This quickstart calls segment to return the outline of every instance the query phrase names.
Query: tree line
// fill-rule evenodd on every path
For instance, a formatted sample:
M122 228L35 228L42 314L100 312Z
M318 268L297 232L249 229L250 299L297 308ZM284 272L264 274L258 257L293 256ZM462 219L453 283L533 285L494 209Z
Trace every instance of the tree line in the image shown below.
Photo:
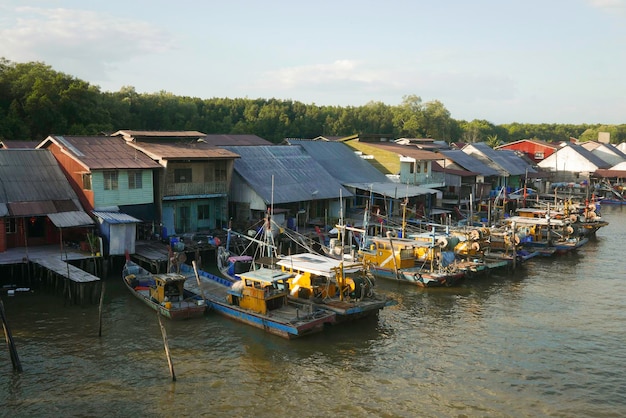
M210 134L254 134L277 144L285 138L314 138L318 136L347 136L357 134L384 134L394 138L431 138L448 142L486 142L493 146L522 139L538 139L551 142L566 141L573 137L582 140L596 140L599 132L610 132L612 143L626 142L626 125L611 125L531 124L517 123L496 125L485 120L454 120L441 101L423 102L418 95L405 95L400 105L393 106L373 101L362 106L320 106L291 100L234 98L200 98L175 95L165 91L154 93L137 93L133 86L122 87L118 92L103 92L99 87L54 69L42 62L15 63L0 57L0 140L42 140L49 135L96 135L124 129L143 130L195 130Z

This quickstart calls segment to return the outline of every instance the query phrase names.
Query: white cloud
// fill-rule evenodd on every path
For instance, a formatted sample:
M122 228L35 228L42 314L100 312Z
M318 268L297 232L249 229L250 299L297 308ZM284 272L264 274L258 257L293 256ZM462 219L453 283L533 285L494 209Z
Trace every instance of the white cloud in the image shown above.
M279 93L296 96L301 100L332 104L357 103L365 103L369 101L380 101L390 104L400 103L403 96L409 94L415 94L426 100L450 100L454 97L458 100L471 103L477 100L512 100L518 95L517 83L510 77L461 71L442 71L441 67L427 68L415 63L404 63L380 68L380 64L346 59L328 63L289 67L265 73L251 88L263 96L265 91L271 95Z
M0 30L0 55L15 62L43 61L57 70L67 72L75 76L101 80L107 78L107 70L134 57L163 53L174 48L174 39L169 33L149 23L116 17L110 14L91 11L62 9L47 9L27 7L13 9L15 18L9 22L5 17L4 21L7 26Z
M376 74L370 71L365 70L361 67L359 62L350 60L338 60L330 64L317 64L284 68L268 72L262 76L260 83L267 87L281 89L295 89L303 86L320 85L342 81L350 81L362 83L370 83L376 81Z
M616 12L622 14L626 13L626 0L586 0L592 7L605 11L612 13L612 12Z

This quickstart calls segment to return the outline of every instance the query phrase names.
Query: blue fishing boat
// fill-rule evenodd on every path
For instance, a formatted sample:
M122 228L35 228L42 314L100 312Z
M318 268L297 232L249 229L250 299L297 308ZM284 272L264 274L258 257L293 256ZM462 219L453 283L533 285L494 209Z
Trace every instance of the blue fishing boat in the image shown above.
M198 272L197 283L189 280L185 283L186 289L205 299L209 308L222 315L287 339L292 339L322 331L325 325L335 323L336 313L309 305L296 303L288 298L289 292L289 280L293 275L275 269L261 268L259 269L239 274L240 280L234 282L205 272ZM180 270L189 274L193 269L185 264Z

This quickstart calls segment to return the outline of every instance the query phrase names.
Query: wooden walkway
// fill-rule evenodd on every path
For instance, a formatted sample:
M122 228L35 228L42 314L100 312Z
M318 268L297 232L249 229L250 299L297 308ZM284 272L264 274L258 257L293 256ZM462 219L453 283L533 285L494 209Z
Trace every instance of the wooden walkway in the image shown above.
M86 283L100 281L100 278L91 274L60 259L57 257L42 257L30 260L30 261L58 274L59 275L68 278L73 281L79 283Z

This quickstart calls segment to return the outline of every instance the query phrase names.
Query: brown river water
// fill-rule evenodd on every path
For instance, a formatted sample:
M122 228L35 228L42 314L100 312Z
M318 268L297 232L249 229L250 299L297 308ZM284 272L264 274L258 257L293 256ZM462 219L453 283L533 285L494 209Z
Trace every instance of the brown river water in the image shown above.
M102 335L98 337L98 306L69 306L59 297L41 291L1 297L24 371L13 372L8 349L0 349L0 417L94 417L107 416L199 417L626 417L626 206L602 207L603 218L611 223L576 254L531 260L518 270L467 281L455 288L425 289L378 280L378 290L395 298L399 303L380 312L378 318L333 327L326 332L291 342L209 312L204 318L180 322L165 322L176 379L172 383L156 314L127 292L116 271L106 283Z

